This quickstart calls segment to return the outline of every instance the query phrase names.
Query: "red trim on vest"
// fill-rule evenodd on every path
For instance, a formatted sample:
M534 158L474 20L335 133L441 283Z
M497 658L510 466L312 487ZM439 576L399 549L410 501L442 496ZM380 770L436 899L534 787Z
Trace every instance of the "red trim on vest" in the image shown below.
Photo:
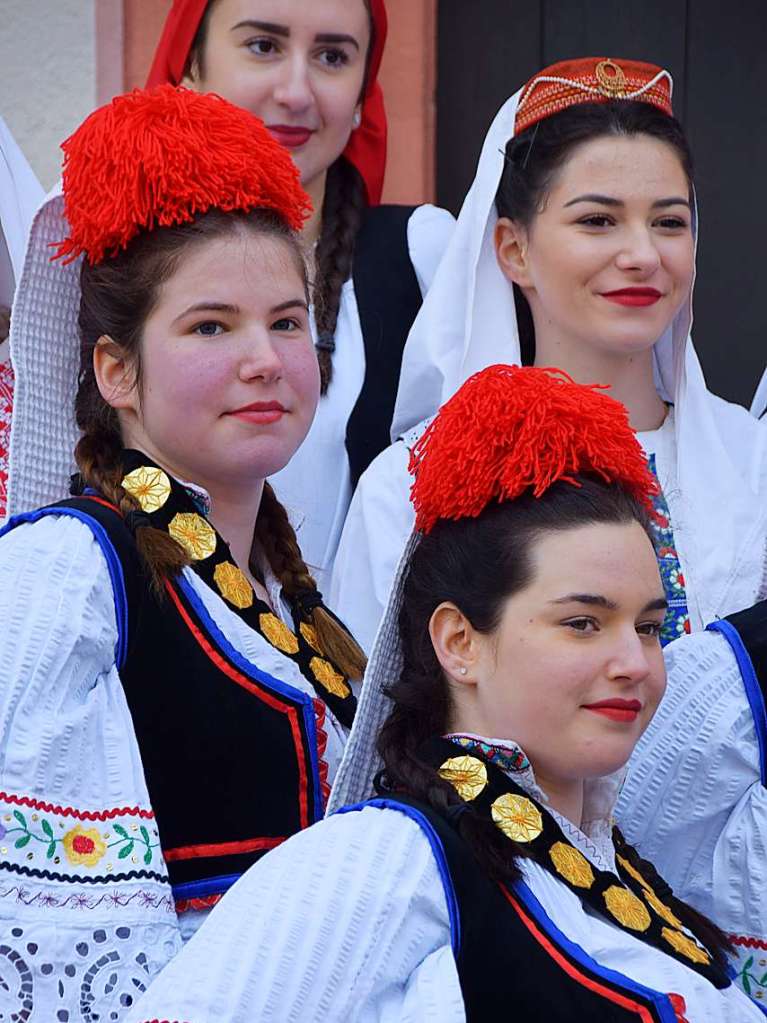
M224 893L220 893L200 898L180 899L175 902L176 913L179 914L189 911L196 910L204 910L212 908L223 898Z
M93 501L117 513L122 518L122 514L119 508L115 504L97 496L85 494L87 495L82 495L85 499Z
M213 843L178 847L162 851L166 862L216 856L223 856L274 848L286 840L285 836L281 837L259 838L222 843Z
M570 977L588 989L625 1009L635 1012L644 1023L653 1023L653 1017L648 1009L624 995L617 992L584 975L571 963L566 959L547 936L543 933L517 900L504 886L500 885L501 890L520 918L535 939Z
M326 718L326 706L323 700L316 697L313 701L316 721L318 756L318 770L323 801L323 811L327 806L330 794L330 785L328 781L328 765L324 758L327 747L327 733L325 728Z
M308 783L301 739L301 732L296 709L290 707L286 708L277 700L261 689L243 674L239 672L216 650L205 636L197 627L187 612L171 584L166 581L165 588L190 631L200 647L217 668L233 681L274 709L287 714L293 735L297 757L300 782L299 795L301 829L309 827L308 810Z

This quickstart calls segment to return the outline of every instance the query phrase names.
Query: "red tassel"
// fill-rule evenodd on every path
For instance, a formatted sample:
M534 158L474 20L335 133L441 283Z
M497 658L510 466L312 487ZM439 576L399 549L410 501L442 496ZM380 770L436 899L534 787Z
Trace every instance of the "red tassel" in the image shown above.
M70 235L58 245L55 257L70 262L84 252L92 265L118 253L142 230L185 223L213 207L226 211L266 208L276 210L295 231L300 230L312 206L301 185L298 172L287 150L277 143L257 117L215 95L164 85L150 91L135 90L94 111L62 146L64 153L63 190Z
M578 484L575 478L580 472L596 475L608 482L617 482L652 510L651 496L657 492L657 484L631 426L624 406L601 392L604 387L579 385L559 369L494 365L470 377L441 410L412 451L409 471L416 476L411 491L418 529L427 534L439 519L458 519L478 516L490 502L512 500L530 488L538 498L557 480Z

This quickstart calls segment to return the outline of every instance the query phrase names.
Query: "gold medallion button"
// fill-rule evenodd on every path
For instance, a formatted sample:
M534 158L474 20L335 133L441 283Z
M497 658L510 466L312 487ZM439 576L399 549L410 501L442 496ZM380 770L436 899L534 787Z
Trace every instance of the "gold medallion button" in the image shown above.
M163 470L154 467L142 466L127 474L122 481L122 486L138 503L145 513L150 514L162 508L169 496L171 491L170 480Z
M510 793L506 793L495 800L491 807L491 813L495 823L507 837L516 842L523 843L532 841L540 835L543 829L543 824L541 814L532 802L524 797Z
M240 609L245 609L253 605L254 595L252 586L242 571L232 563L224 562L217 565L214 571L214 580L222 596L230 603Z
M626 94L626 79L623 70L613 61L608 59L599 62L596 66L595 71L596 78L602 94L610 98L620 98Z
M549 854L553 864L558 873L566 880L577 887L588 889L593 885L595 879L593 871L587 859L575 848L562 842L556 842L551 848Z
M675 950L689 959L693 962L703 965L711 963L711 956L693 940L681 932L664 927L661 932L663 937Z
M466 801L470 801L474 799L483 791L487 784L487 771L484 763L475 757L464 755L448 758L439 769L439 775L453 786L461 798Z
M326 690L332 694L341 698L345 698L350 695L351 691L343 676L336 671L329 662L319 657L315 657L311 659L309 666L315 677Z
M177 513L171 521L168 527L168 532L186 551L192 560L203 560L212 555L215 550L217 542L215 530L203 517L195 513Z
M315 628L311 625L302 621L299 626L301 634L308 645L319 654L321 652L317 635Z
M264 636L272 645L282 652L291 655L297 654L299 647L298 638L274 613L269 612L259 615L259 626Z
M651 918L648 910L642 901L631 891L618 885L613 885L604 892L604 899L608 910L613 917L624 926L634 931L645 931L650 926Z

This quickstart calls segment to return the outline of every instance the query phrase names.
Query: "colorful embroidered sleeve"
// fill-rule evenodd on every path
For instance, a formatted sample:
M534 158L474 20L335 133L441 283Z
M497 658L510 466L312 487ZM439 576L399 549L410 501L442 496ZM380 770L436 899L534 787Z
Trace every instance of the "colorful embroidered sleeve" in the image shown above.
M3 1012L17 1020L121 1019L181 943L154 816L148 798L130 716L113 658L117 634L111 583L105 561L89 529L75 519L53 517L20 526L0 539L0 849L0 973L9 980L2 997Z

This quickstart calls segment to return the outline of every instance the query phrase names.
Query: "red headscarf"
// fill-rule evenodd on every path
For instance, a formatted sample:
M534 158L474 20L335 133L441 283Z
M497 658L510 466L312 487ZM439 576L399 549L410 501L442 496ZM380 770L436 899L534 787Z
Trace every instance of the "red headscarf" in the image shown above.
M358 170L364 181L369 205L376 205L380 203L383 186L386 158L387 125L382 91L377 79L379 73L387 32L387 18L384 0L370 0L375 39L373 50L370 55L368 79L361 111L361 124L351 135L343 154ZM169 82L175 85L180 84L193 41L209 0L173 0L173 5L168 15L147 82L147 87Z

